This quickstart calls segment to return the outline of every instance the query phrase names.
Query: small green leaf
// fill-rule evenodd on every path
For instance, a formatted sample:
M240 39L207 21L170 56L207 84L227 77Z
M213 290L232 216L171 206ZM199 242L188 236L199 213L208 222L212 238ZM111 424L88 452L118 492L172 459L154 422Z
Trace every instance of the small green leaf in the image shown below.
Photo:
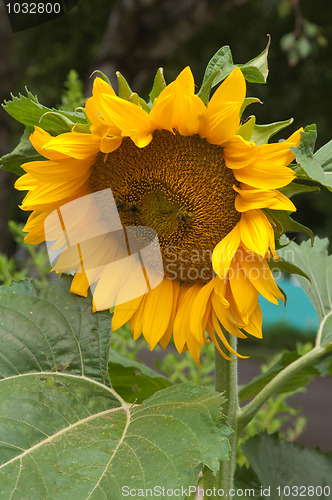
M249 470L245 467L237 470L235 481L237 488L247 487L255 489L255 495L250 494L251 497L260 499L268 497L272 500L279 500L283 498L298 496L301 491L305 493L305 498L321 498L320 488L316 496L316 487L321 487L324 492L324 486L328 487L324 498L329 498L332 490L332 470L330 458L326 457L318 450L303 448L292 443L281 440L275 435L262 434L247 441L243 446L243 451L250 464Z
M108 77L100 70L96 70L91 74L90 79L94 74L98 74L99 77L104 81L110 85L111 85L111 83Z
M212 73L206 81L205 84L203 80L203 83L200 89L197 94L197 96L201 98L205 105L206 104L210 101L209 100L211 89L214 84L214 81L218 74L221 73L221 70L217 70L213 72Z
M146 111L150 113L151 109L148 104L144 101L144 99L140 97L137 93L133 93L130 97L130 102L132 102L136 105L140 107Z
M208 64L205 71L201 88L197 94L203 99L203 102L207 102L206 100L211 88L219 83L223 80L238 66L242 71L244 76L248 82L255 83L265 83L268 75L267 56L270 43L270 38L263 52L256 57L245 64L241 64L235 65L233 62L232 54L229 46L225 46L218 50L211 59Z
M268 259L268 263L273 273L274 272L279 271L284 273L298 275L310 280L309 276L300 268L294 264L291 263L279 257L278 261L273 259Z
M263 51L255 58L251 60L247 63L243 65L239 65L245 77L249 82L256 83L266 83L267 78L269 70L268 69L268 63L267 58L271 39L268 35L268 41L267 45Z
M311 239L312 245L314 240L314 236L311 229L298 222L294 220L290 217L291 212L279 210L263 209L275 226L275 230L278 237L287 232L298 232L307 234Z
M163 72L163 68L160 67L157 71L154 79L154 83L151 91L149 95L152 105L154 101L157 97L158 97L162 90L166 87L166 83L165 81Z
M237 131L236 134L241 136L244 140L250 141L252 136L253 131L255 126L256 118L255 116L250 116L249 119L240 126Z
M21 164L31 161L40 161L45 160L33 147L29 139L29 137L33 130L31 127L26 127L19 143L16 147L12 152L5 155L0 159L0 165L6 170L14 173L19 176L23 175L25 172L21 168Z
M136 402L140 403L158 391L172 385L165 377L155 371L136 361L128 359L111 349L108 366L112 386L127 402Z
M246 97L242 105L240 112L240 115L241 117L244 111L247 107L248 106L254 103L258 103L262 104L262 101L261 103L260 99L253 97L248 97L247 99Z
M151 109L146 102L142 98L138 96L138 94L133 92L128 83L124 77L120 72L116 72L116 74L118 81L118 93L121 98L128 101L133 103L138 106L143 108L145 111L150 112Z
M279 189L280 192L289 198L298 194L301 194L311 192L319 191L321 189L317 186L312 186L305 184L301 184L295 181L284 187Z
M264 125L255 125L253 131L251 139L254 142L258 145L263 144L267 144L270 138L288 126L293 122L293 117L291 119Z
M119 97L128 101L130 101L131 96L133 92L124 76L118 71L116 73L118 84L118 93Z

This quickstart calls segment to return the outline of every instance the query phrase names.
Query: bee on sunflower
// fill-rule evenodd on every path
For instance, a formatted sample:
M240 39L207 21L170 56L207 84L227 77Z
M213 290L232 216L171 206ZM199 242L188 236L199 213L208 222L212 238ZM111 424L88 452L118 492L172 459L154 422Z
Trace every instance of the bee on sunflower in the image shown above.
M33 148L48 161L34 161L21 165L26 172L16 183L16 189L29 191L22 203L21 208L32 212L24 229L28 234L24 241L35 245L45 240L44 222L51 214L67 203L108 189L112 191L122 226L150 227L157 233L165 275L158 285L128 302L115 304L112 325L115 331L129 321L135 340L143 334L152 350L158 342L165 349L173 336L175 346L180 353L188 350L198 364L202 346L211 340L226 359L233 359L220 348L221 343L231 354L240 356L227 341L223 330L236 337L246 338L247 334L262 338L262 314L258 300L260 294L272 303L284 300L267 262L267 258L276 257L273 223L265 209L295 211L295 206L279 189L291 183L296 175L288 166L295 157L290 149L299 145L301 128L281 143L258 144L242 136L240 119L246 95L245 77L238 67L221 83L207 104L195 93L194 77L187 66L175 80L164 88L151 104L151 109L117 96L109 83L96 76L92 96L86 101L85 110L89 125L89 133L71 131L54 137L38 126L30 137ZM98 267L99 251L94 248L97 271L88 279L82 260L76 266L71 288L72 293L86 296L90 285L106 310L114 305L114 280L103 266ZM108 207L98 206L98 215L90 208L76 221L77 232L83 235L87 219L97 217ZM53 268L61 272L61 264ZM61 242L57 245L61 256Z

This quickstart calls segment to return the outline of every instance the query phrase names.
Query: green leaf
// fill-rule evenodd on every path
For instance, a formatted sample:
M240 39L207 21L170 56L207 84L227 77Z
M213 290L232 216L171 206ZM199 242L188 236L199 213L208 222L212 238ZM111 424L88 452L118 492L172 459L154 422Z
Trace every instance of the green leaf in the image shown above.
M279 189L279 191L289 198L298 194L301 194L311 192L319 191L321 189L317 186L312 186L304 184L300 184L294 181L288 185L284 187Z
M310 279L308 275L300 268L296 265L289 262L279 257L278 261L271 258L272 259L267 259L269 265L272 272L274 272L279 271L284 273L298 275L302 276L310 281Z
M237 135L238 135L242 136L244 140L250 141L252 136L253 131L255 126L256 118L255 116L250 116L248 120L241 125L237 131Z
M94 74L98 74L99 77L104 81L110 85L111 85L111 83L109 79L105 73L104 73L100 70L96 70L91 74L90 79Z
M289 232L298 232L307 234L310 238L313 245L314 237L313 233L311 229L296 221L291 218L290 215L293 212L284 211L280 210L264 209L264 211L275 226L275 231L279 239L284 233Z
M267 56L270 43L270 38L267 45L267 46L259 55L245 64L241 64L235 65L233 62L232 54L229 46L225 46L218 50L211 59L208 64L205 71L201 88L198 93L198 94L206 104L211 88L213 87L225 79L236 67L240 67L247 81L253 83L265 83L268 75Z
M87 498L122 498L122 487L147 488L159 485L172 488L196 484L199 471L206 465L216 474L221 461L228 458L229 448L227 437L231 431L223 421L220 407L225 401L222 395L188 384L173 386L156 393L139 406L127 403L108 385L107 362L109 347L111 318L109 312L91 313L91 297L83 298L70 293L71 278L60 278L41 288L31 281L15 283L10 287L0 287L0 490L2 499ZM151 370L141 368L145 375L153 378Z
M161 92L166 86L166 84L163 73L163 68L160 67L157 71L154 80L153 86L151 91L149 95L152 105L154 101L157 97L158 97Z
M254 103L258 103L262 104L262 101L261 103L260 99L253 97L248 97L247 99L246 97L242 105L240 112L240 116L242 116L243 113L246 108L250 105Z
M22 164L31 161L40 161L45 159L34 149L29 139L30 134L34 131L31 127L26 127L18 145L16 147L12 152L7 154L0 158L0 166L4 168L5 170L10 171L19 176L24 174L25 172L20 168Z
M66 132L71 131L74 126L83 125L87 125L86 117L82 112L76 112L62 111L48 108L40 104L36 96L33 96L27 89L27 98L19 93L19 97L12 96L12 101L6 101L3 105L4 109L15 119L19 122L29 127L40 126L46 131L53 135L57 135Z
M324 186L332 192L332 141L330 141L326 144L314 154L313 152L317 136L316 127L315 125L310 125L305 128L304 132L301 132L301 140L299 146L290 149L295 153L297 163L299 164L300 168L298 173L301 178L313 180Z
M251 138L251 140L257 144L257 145L264 144L268 143L269 139L282 130L288 126L293 122L293 117L292 119L287 120L264 125L259 125L255 124Z
M240 402L254 397L282 370L290 364L300 358L302 354L297 351L287 352L281 353L279 358L271 368L267 371L254 378L250 383L240 388L239 395ZM313 365L309 365L299 371L277 390L276 394L283 394L287 393L291 394L302 390L310 382L317 376L326 376L332 374L332 359L328 355L326 358L320 359Z
M271 39L268 35L268 42L264 50L256 57L243 65L239 65L247 81L254 83L266 83L267 78L269 70L268 69L268 64L267 57Z
M235 480L237 488L247 487L255 488L255 495L249 494L255 498L263 498L268 497L272 500L278 500L282 498L303 496L307 498L321 498L320 490L314 490L318 486L322 487L327 486L326 493L322 498L330 498L330 493L332 486L332 468L330 460L317 450L303 448L292 443L283 441L275 436L263 434L247 441L243 446L243 450L250 463L250 470L245 467L238 469ZM265 494L261 489L265 490Z
M132 102L136 105L142 107L145 111L150 112L151 109L146 102L142 98L138 96L138 94L133 92L128 83L124 77L120 72L116 72L116 74L118 81L118 94L121 98L130 102Z
M82 375L90 377L99 382L108 383L107 361L111 331L111 318L108 312L92 314L91 309L91 297L83 298L70 293L71 278L64 277L53 281L47 286L40 287L30 280L12 284L9 288L5 286L0 287L0 378L18 376L23 373L54 372L69 372L74 375Z
M167 379L155 371L136 361L128 359L111 349L108 366L110 377L112 381L112 387L127 401L141 403L156 392L172 385Z
M327 250L329 242L328 239L321 239L315 236L313 249L309 241L305 241L298 245L294 242L292 242L278 252L284 260L297 265L309 276L310 282L301 276L297 277L300 284L308 296L314 307L318 317L320 325L316 341L317 345L323 347L327 346L332 343L332 324L331 320L332 312L332 256L328 254ZM288 239L284 238L283 242L287 243Z
M206 464L215 474L219 467L219 460L227 459L229 446L226 436L230 429L220 422L215 423L220 405L224 400L221 395L191 385L173 386L157 393L141 405L130 405L122 400L113 389L79 376L42 373L9 378L0 382L1 404L0 414L1 456L1 498L6 499L81 498L121 500L126 487L137 491L158 486L173 489L195 485L199 471Z

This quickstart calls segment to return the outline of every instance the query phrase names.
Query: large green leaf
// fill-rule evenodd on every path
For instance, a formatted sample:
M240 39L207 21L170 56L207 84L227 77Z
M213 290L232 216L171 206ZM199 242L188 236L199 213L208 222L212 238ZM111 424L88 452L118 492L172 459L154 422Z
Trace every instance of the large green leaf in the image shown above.
M297 277L300 284L308 296L314 307L320 323L316 341L317 346L326 347L332 343L332 256L328 254L327 248L329 243L328 239L322 239L315 237L313 248L308 240L303 242L299 245L294 242L291 242L283 248L278 251L282 258L287 261L300 267L310 279L310 281L300 276ZM283 240L285 244L289 241L286 238Z
M1 498L36 500L47 498L69 500L73 498L122 500L123 488L145 489L159 486L174 489L196 484L198 473L204 464L216 472L219 466L218 460L228 458L227 426L220 424L218 428L213 420L217 418L218 407L223 401L221 394L210 394L207 390L190 385L174 386L157 393L141 405L134 406L124 402L112 389L84 377L56 374L43 373L17 376L3 380L0 384L1 407L0 412L0 439L1 447L0 484ZM149 495L139 495L145 499ZM177 498L171 494L167 498Z
M332 465L330 460L317 450L302 448L291 443L282 441L275 436L263 435L252 438L243 445L243 450L250 463L250 469L244 467L236 472L236 486L240 489L246 488L249 496L249 489L255 490L250 493L251 498L263 498L268 497L272 500L278 500L289 497L320 498L332 498ZM323 487L323 493L319 488ZM241 497L235 495L236 499Z
M155 371L136 361L126 358L115 351L111 348L108 366L112 381L112 386L126 401L139 403L142 402L159 390L163 389L172 385L168 379Z
M140 405L125 402L109 384L107 369L111 320L109 312L91 313L91 297L81 298L69 292L71 278L61 278L44 287L39 287L29 280L0 288L0 499L17 499L37 500L47 498L63 500L75 498L86 499L122 499L122 487L143 488L158 486L173 488L196 484L199 471L206 465L216 474L220 460L228 459L229 445L227 438L231 430L223 422L220 407L224 401L223 396L189 384L170 387L155 394ZM141 372L151 377L151 372L141 367ZM110 369L111 378L116 367L114 362Z
M111 331L111 319L108 312L91 313L91 297L86 299L73 294L69 291L71 279L64 277L53 281L48 286L40 287L31 281L14 283L9 287L4 286L0 287L0 379L27 373L52 372L70 373L74 375L86 376L103 383L109 383L107 367L107 362Z

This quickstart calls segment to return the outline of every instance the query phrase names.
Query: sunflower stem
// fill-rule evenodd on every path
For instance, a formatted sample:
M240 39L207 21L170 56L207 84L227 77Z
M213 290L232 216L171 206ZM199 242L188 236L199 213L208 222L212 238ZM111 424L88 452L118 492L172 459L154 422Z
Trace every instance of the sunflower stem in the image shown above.
M223 408L223 412L226 418L228 425L233 429L233 433L229 436L229 440L231 449L228 461L222 461L219 473L217 477L216 485L218 489L223 489L226 495L234 485L234 477L237 460L237 443L238 439L237 422L237 418L239 410L238 393L238 373L237 360L229 361L223 358L217 350L215 352L215 387L218 392L223 392L227 400ZM231 347L236 351L237 345L237 338L223 331Z
M283 386L294 375L303 368L311 364L324 354L326 352L324 348L317 345L316 347L290 364L276 375L255 397L252 401L242 408L242 412L238 415L237 424L238 432L241 433L246 426L254 417L259 410L271 396L275 394L279 388Z

